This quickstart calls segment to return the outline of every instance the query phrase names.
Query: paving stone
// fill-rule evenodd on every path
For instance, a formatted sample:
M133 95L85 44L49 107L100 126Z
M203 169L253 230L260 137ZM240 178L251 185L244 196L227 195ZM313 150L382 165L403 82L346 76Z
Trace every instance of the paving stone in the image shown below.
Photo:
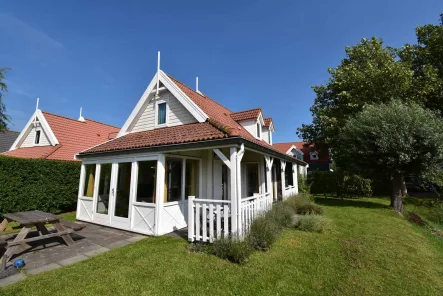
M137 242L141 240L146 238L146 236L138 235L136 236L134 236L126 239L127 241L132 242Z
M26 275L22 273L20 273L0 279L0 287L3 287L17 282L26 278Z
M60 265L55 263L51 263L47 265L46 265L27 271L28 274L32 275L47 271L48 271L59 268L62 266Z
M84 253L83 254L89 257L92 257L105 252L109 251L110 249L105 247L101 247L101 248L91 251Z
M79 255L69 258L60 261L57 263L63 266L70 265L84 260L88 259L88 257L84 255L80 254Z
M118 241L110 244L106 246L107 248L112 249L119 248L127 245L131 243L130 242L126 240L120 240L122 241Z

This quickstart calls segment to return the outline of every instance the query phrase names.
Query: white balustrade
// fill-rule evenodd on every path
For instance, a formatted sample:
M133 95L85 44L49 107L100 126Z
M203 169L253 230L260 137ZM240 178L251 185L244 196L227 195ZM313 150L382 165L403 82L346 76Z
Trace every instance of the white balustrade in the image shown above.
M244 198L241 202L241 216L243 235L249 232L252 223L255 218L259 215L264 213L268 211L272 208L272 197L270 193L263 194L255 194L251 197Z

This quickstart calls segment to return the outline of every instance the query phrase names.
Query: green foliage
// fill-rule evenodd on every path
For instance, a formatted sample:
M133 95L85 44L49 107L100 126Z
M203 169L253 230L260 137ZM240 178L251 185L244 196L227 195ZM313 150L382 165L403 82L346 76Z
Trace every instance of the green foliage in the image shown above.
M292 207L287 206L285 203L279 203L274 205L272 209L268 212L266 213L266 217L274 221L282 228L289 227L292 225L293 216L295 212Z
M276 242L280 235L282 230L282 226L277 223L273 215L264 215L259 217L258 217L252 222L249 237L251 244L254 249L264 251L269 250L272 245Z
M307 178L303 175L298 173L297 179L298 183L298 187L299 193L309 193L310 191L310 187L307 182Z
M372 195L371 180L357 175L347 174L341 170L337 170L333 172L319 171L310 172L308 176L308 182L310 185L311 193L315 194L332 195L339 197L368 197Z
M10 120L10 118L6 113L6 108L3 102L3 92L7 92L8 89L6 83L4 82L5 74L8 70L11 70L8 68L0 68L0 132L1 132L7 129L7 125Z
M32 210L40 210L48 212L57 213L63 211L74 210L76 206L81 163L75 162L71 162L53 161L41 159L25 159L0 156L0 216L5 213Z
M251 255L253 251L253 249L249 240L250 239L241 239L230 237L222 237L222 238L214 240L213 246L212 246L214 254L220 258L228 260L234 263L246 263Z
M386 104L368 106L357 116L349 120L340 135L340 144L335 152L335 159L340 166L358 174L363 174L375 177L380 176L392 177L396 175L405 176L414 175L425 175L432 174L436 171L440 171L440 167L443 162L443 120L433 112L425 109L414 103L407 104L394 100Z
M324 217L317 215L305 215L299 217L295 226L295 228L304 231L321 233L326 231L330 229L330 220Z
M312 201L309 195L305 194L299 194L301 195L294 196L289 198L284 202L285 206L289 208L294 212L297 214L303 215L312 214L316 214L320 215L323 214L323 209Z

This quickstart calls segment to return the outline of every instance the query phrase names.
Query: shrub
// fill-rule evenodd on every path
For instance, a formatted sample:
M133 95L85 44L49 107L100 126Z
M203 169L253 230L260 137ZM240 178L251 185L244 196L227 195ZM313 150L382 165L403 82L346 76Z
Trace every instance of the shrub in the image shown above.
M270 216L264 216L258 217L252 222L249 235L250 242L253 248L257 250L269 250L272 245L278 238L281 232L283 227L277 224L277 222Z
M296 228L303 231L314 232L321 233L327 231L330 227L330 221L326 218L321 216L315 215L304 215L306 216L302 216L298 217L295 227Z
M244 263L248 261L253 251L249 238L243 239L236 238L230 237L222 237L222 238L214 240L213 246L212 246L214 254L220 258L228 260L235 263Z
M297 178L298 186L299 193L310 193L310 187L307 182L307 178L303 175L302 174L298 174Z
M311 193L315 194L334 195L338 197L349 197L372 196L372 189L371 187L372 181L357 175L349 175L340 170L332 172L322 171L313 171L308 174L308 184L309 184Z
M71 210L75 210L77 199L81 163L77 162L56 161L41 159L28 159L0 156L0 216L5 213L32 210L38 210L55 213Z
M266 217L276 222L279 226L283 228L286 227L290 227L292 224L292 218L295 213L295 211L289 206L284 203L281 203L274 205L270 211L266 213Z
M309 195L304 194L300 194L302 195L292 197L286 200L285 204L292 209L295 213L303 215L310 214L315 214L319 215L323 214L323 209L319 206L313 203Z
M302 215L321 215L323 214L323 210L319 205L312 203L308 203L310 204L305 204L302 206L297 208L296 213Z

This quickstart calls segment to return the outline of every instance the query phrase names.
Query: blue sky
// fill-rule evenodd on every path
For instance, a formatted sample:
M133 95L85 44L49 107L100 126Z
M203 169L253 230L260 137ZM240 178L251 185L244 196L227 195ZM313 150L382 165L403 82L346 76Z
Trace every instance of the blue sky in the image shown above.
M123 1L1 1L0 6L0 66L13 68L7 75L9 91L5 96L5 103L12 118L11 129L21 130L35 109L36 98L40 96L40 109L77 119L81 106L85 117L121 127L156 71L157 51L162 53L162 70L194 88L196 75L200 80L200 90L234 111L263 107L265 117L273 117L276 127L274 142L297 140L296 128L302 124L311 122L310 106L315 98L310 86L323 83L328 79L327 68L336 66L344 56L344 46L357 44L362 37L382 37L388 45L397 46L416 42L414 29L418 24L437 23L443 10L443 1L378 1Z

